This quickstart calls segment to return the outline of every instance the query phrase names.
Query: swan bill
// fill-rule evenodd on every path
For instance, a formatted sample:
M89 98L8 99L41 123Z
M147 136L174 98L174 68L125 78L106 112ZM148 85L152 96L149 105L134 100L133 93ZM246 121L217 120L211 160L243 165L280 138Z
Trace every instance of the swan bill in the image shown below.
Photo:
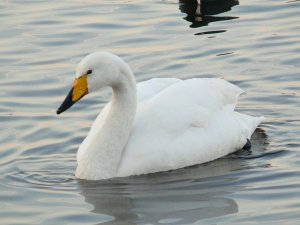
M84 75L80 77L75 79L73 83L73 87L71 89L63 102L57 111L57 114L59 114L65 111L71 107L72 105L78 101L84 96L88 93L87 80L87 75Z

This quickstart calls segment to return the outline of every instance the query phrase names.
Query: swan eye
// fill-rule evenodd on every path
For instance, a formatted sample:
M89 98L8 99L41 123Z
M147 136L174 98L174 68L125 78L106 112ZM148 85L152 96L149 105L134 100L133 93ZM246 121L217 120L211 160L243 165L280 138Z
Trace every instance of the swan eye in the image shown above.
M87 73L87 74L91 74L92 72L92 70L88 70Z

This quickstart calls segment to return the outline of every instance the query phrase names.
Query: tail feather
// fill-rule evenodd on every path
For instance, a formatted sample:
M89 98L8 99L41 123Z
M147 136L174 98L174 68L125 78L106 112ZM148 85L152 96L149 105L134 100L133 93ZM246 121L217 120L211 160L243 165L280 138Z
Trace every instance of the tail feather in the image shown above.
M265 118L263 116L259 117L255 117L244 114L238 113L238 116L240 120L241 126L242 124L243 129L241 129L245 132L243 132L246 137L246 138L250 139L252 134L259 125Z

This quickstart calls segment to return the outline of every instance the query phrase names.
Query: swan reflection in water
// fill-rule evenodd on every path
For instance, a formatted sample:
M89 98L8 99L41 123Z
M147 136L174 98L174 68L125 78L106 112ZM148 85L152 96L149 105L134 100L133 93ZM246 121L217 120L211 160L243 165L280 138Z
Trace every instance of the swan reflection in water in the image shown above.
M223 16L214 16L231 10L232 7L239 4L238 0L179 0L179 8L182 12L187 14L187 15L184 19L192 23L190 27L194 28L208 25L210 23L219 21L236 19L239 17Z
M88 181L80 180L78 181L81 194L84 197L85 201L93 206L91 212L100 214L102 219L99 224L123 225L142 224L157 224L161 223L174 224L191 224L206 219L214 220L221 216L238 213L238 203L233 199L234 193L243 191L247 185L239 181L244 174L242 169L249 167L248 161L243 157L250 154L258 156L265 153L268 147L267 137L262 129L257 129L252 137L252 147L251 152L244 151L204 164L187 168L167 172L121 178L116 178L108 180L96 181ZM232 171L240 171L238 174ZM103 218L108 219L105 223ZM244 169L246 174L248 170Z
M201 219L217 217L238 212L238 205L234 200L223 196L238 190L243 190L243 187L236 187L233 191L229 186L222 187L222 183L234 182L236 178L232 177L226 178L217 175L212 183L212 176L222 172L239 168L237 160L230 164L228 159L222 159L210 164L167 172L134 177L115 179L104 181L79 181L79 186L85 201L93 206L92 212L107 216L107 222L100 224L122 225L145 224L157 224L161 223L176 224L191 224Z

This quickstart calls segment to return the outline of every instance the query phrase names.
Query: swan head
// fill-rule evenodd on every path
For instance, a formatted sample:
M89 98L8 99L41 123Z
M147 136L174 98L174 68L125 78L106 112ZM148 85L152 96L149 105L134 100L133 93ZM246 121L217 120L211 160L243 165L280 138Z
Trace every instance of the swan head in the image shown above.
M101 89L101 88L109 86L114 87L118 87L123 80L125 80L121 77L127 74L131 74L131 71L129 67L122 59L115 55L110 53L104 52L97 52L90 54L83 58L78 65L76 71L76 76L72 87L67 96L57 111L57 114L59 114L70 108L76 102L89 93L91 93Z

